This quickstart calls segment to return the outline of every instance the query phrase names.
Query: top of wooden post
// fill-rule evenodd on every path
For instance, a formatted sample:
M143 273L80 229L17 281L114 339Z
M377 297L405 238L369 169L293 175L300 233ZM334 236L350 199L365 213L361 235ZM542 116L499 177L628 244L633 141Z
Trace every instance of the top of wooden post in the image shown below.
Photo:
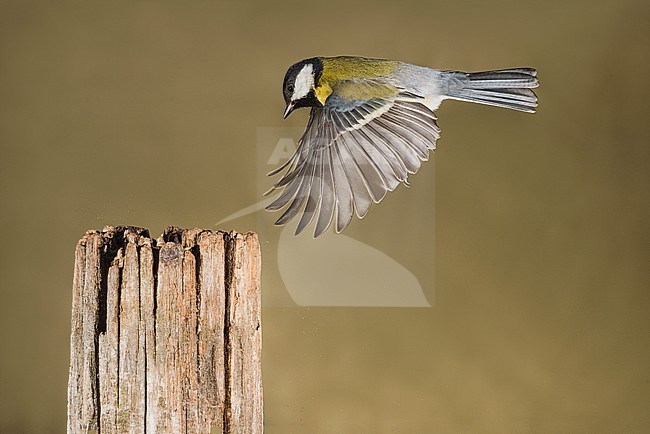
M73 291L70 376L68 391L68 432L173 432L262 432L260 248L256 234L167 227L162 235L154 240L146 229L130 226L107 226L101 231L89 230L76 246Z

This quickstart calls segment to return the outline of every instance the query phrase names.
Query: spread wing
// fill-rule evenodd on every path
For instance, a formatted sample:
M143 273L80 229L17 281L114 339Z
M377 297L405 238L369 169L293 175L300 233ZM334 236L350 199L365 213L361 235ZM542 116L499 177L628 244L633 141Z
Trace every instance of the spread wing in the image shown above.
M297 150L286 163L269 174L274 175L286 169L271 191L283 189L276 200L266 207L269 211L287 207L275 224L282 225L301 213L296 232L296 236L315 220L314 237L319 237L335 220L335 228L338 233L349 224L355 212L360 219L365 216L373 203L379 202L402 182L407 183L407 176L418 171L422 161L426 161L440 134L435 114L423 104L423 98L407 93L401 93L390 99L378 98L351 102L331 95L324 108L313 108L305 131L299 142Z

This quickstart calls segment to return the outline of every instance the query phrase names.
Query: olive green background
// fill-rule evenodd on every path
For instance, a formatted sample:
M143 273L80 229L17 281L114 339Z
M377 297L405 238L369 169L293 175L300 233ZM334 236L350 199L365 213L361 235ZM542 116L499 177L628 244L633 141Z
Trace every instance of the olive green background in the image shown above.
M41 2L1 1L0 8L0 220L3 228L0 257L0 432L63 432L65 417L73 248L85 230L111 224L141 225L158 235L167 224L213 228L222 217L258 201L257 128L303 126L305 110L282 121L281 81L288 65L309 56L348 54L390 58L445 69L480 70L522 66L537 67L541 80L539 112L535 115L446 101L438 112L443 135L435 155L435 196L430 193L434 165L426 163L409 188L400 188L361 222L355 221L345 234L380 249L387 249L420 278L429 295L436 286L432 308L336 308L266 307L263 313L265 422L268 433L585 432L646 432L650 430L649 251L648 227L650 8L647 1L305 2ZM226 225L233 230L256 229L258 219L252 215ZM435 204L435 231L418 212ZM283 293L277 279L265 279L264 293ZM273 265L273 240L263 240L265 258ZM434 265L419 262L435 247Z

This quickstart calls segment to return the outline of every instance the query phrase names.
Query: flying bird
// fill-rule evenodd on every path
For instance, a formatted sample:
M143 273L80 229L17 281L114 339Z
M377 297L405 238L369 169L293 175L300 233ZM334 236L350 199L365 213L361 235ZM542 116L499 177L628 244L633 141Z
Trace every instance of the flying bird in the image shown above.
M435 148L440 132L435 111L446 98L534 113L537 106L537 97L531 89L539 86L536 71L530 67L470 73L438 70L397 61L346 56L336 57L316 57L303 60L289 67L283 82L283 94L286 104L284 119L297 108L311 107L309 120L295 152L286 163L271 172L271 176L285 171L270 191L281 190L279 196L265 208L274 211L287 207L275 223L281 226L300 214L295 234L299 234L315 220L314 237L318 237L333 223L337 233L347 227L355 213L359 219L365 216L373 203L378 203L401 183L408 184L408 175L416 173Z

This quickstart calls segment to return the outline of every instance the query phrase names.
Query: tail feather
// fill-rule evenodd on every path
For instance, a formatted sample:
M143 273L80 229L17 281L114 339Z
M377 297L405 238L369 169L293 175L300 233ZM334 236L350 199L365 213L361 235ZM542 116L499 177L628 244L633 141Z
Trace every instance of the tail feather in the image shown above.
M537 105L537 97L531 89L538 87L539 83L534 69L528 68L517 68L473 73L449 72L449 82L447 98L478 103L533 113Z

